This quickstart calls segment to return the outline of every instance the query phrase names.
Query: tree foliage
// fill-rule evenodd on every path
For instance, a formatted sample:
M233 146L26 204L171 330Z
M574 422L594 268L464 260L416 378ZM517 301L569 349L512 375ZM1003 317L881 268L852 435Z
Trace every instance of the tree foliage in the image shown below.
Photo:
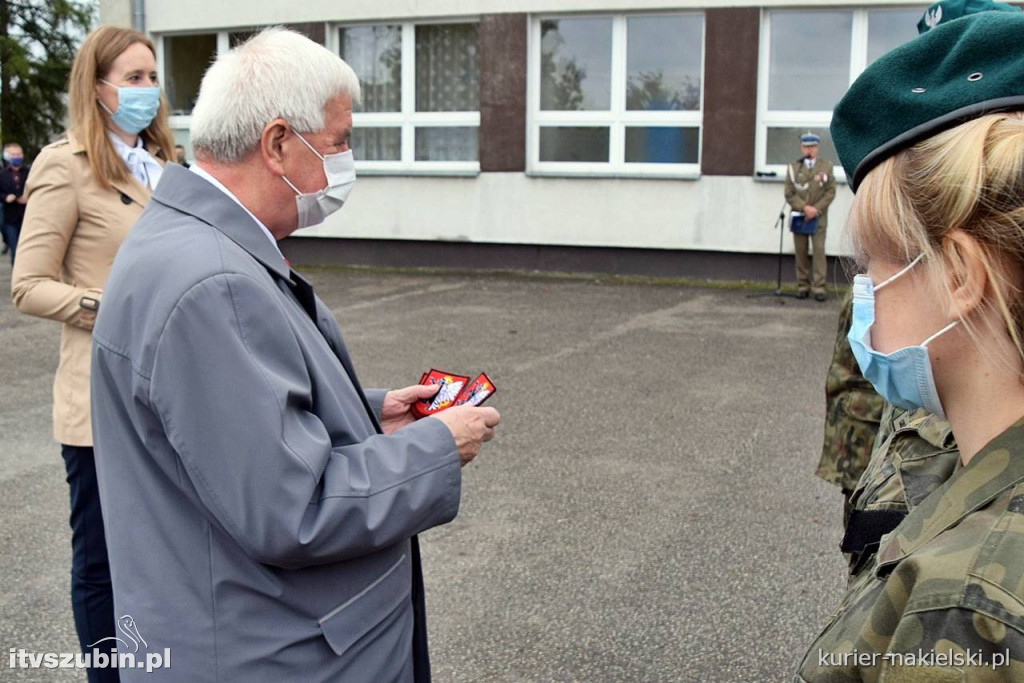
M638 74L629 78L627 84L627 109L648 111L655 110L698 110L700 105L700 89L690 76L683 77L682 81L670 85L661 70L653 71L642 71Z
M541 108L545 110L575 111L584 109L585 98L583 88L583 82L587 76L586 69L578 64L574 56L568 57L558 55L559 48L565 42L559 31L559 22L555 20L546 20L541 23Z
M22 145L29 159L33 158L42 147L63 131L66 124L66 89L71 66L78 45L91 26L94 10L93 3L77 0L0 0L0 131L4 142L17 141Z

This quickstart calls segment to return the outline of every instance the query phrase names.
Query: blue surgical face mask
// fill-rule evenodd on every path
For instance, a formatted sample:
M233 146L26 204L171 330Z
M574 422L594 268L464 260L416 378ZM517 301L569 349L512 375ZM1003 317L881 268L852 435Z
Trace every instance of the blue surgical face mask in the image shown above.
M954 327L960 321L954 321L928 338L918 346L905 347L889 354L880 353L872 348L870 329L875 321L875 305L874 292L888 285L906 273L921 261L923 253L903 269L876 286L867 275L856 275L854 279L852 322L848 337L854 355L863 375L886 401L900 408L909 409L922 408L945 420L945 414L935 385L927 347L930 342Z
M100 106L111 115L113 123L125 132L134 135L147 128L156 116L160 105L160 87L147 87L117 86L105 80L100 81L116 88L118 93L118 109L112 113L100 99Z

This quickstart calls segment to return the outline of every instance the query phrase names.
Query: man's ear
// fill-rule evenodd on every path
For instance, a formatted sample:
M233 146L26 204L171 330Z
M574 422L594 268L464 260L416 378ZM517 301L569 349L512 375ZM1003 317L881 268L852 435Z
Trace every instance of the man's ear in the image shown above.
M289 125L284 119L278 118L266 124L262 132L259 143L260 155L265 166L274 174L282 177L285 173L283 162L283 142L291 133Z
M979 242L964 231L956 229L946 235L943 248L947 262L951 265L949 288L951 295L951 309L949 313L951 318L968 318L970 314L978 309L984 299L987 288L998 284L990 281L987 259Z

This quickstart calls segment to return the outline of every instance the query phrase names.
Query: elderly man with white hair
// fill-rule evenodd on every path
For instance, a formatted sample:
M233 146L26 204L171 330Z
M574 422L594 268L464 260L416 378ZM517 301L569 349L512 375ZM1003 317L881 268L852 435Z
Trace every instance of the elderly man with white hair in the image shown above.
M493 408L459 407L416 421L409 406L437 389L419 386L392 391L362 390L334 319L306 281L292 270L275 243L300 228L316 224L345 203L355 179L349 141L359 86L354 72L332 52L291 31L271 28L218 58L205 75L193 114L192 139L196 162L190 169L169 165L144 212L117 254L95 328L92 383L95 444L117 615L130 616L139 637L119 642L119 653L170 652L169 668L122 670L122 681L429 681L422 579L416 533L453 520L460 504L461 469L492 436L500 417Z

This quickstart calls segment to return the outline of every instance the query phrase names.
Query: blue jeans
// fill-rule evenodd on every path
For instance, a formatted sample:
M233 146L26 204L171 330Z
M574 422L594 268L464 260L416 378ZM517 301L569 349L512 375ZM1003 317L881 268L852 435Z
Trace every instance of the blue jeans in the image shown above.
M15 256L16 249L20 234L21 226L13 223L2 223L3 242L8 244L12 266L13 265Z
M94 457L93 448L62 445L62 456L65 462L70 493L72 544L71 593L73 615L82 652L91 652L91 645L104 638L116 636L112 589ZM89 683L117 683L119 679L118 671L112 668L100 669L89 668L87 672ZM114 640L99 644L96 648L107 653L115 645Z

